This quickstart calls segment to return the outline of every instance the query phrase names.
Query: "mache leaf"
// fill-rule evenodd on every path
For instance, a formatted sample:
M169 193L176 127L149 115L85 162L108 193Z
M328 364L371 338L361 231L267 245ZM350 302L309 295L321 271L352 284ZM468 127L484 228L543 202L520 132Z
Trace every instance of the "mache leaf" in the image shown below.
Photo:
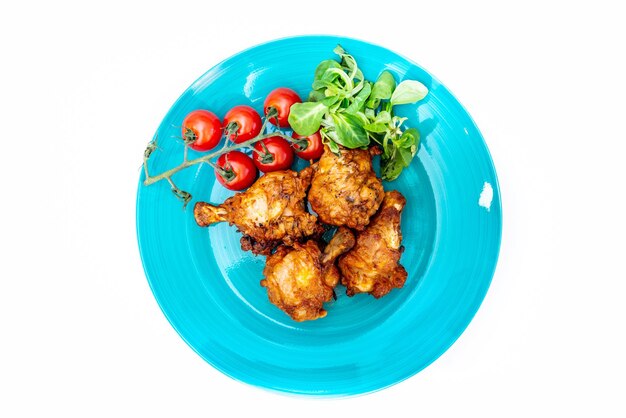
M316 90L311 90L308 97L308 101L318 102L321 101L326 98L325 92L324 94L325 89L318 89Z
M385 70L379 76L377 80L373 85L371 94L367 104L368 107L373 108L377 108L381 100L387 100L391 98L395 88L396 88L396 84L395 80L393 76L390 72Z
M320 102L306 102L302 103L296 103L291 106L288 121L290 125L296 133L303 136L307 136L311 135L319 130L323 116L328 110L327 106Z
M369 145L369 138L358 117L348 113L333 113L332 116L335 126L335 130L337 134L335 141L344 146L351 149L363 147Z
M371 91L371 83L365 81L362 88L354 98L352 104L346 108L346 112L354 114L362 110L364 106L366 101L370 95Z
M428 88L420 82L415 80L403 80L394 90L390 101L392 105L397 105L414 103L423 99L428 93Z
M394 152L390 157L386 158L385 157L381 158L381 179L388 181L393 181L399 176L402 171L404 167L403 161L398 158L397 152Z
M418 148L420 140L420 135L419 131L415 128L410 128L404 131L397 141L393 143L399 148L409 149L412 147Z
M319 63L316 69L314 75L314 81L325 79L328 81L332 81L333 75L332 77L332 73L327 73L328 68L334 68L341 69L341 65L337 61L333 60L325 60ZM331 80L328 80L329 77Z

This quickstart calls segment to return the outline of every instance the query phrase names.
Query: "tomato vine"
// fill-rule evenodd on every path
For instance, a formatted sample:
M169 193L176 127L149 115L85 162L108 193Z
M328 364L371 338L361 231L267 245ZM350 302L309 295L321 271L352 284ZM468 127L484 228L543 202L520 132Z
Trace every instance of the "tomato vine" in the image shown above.
M266 132L267 124L270 119L276 117L275 111L269 111L264 120L259 134L253 138L240 143L233 143L230 139L226 138L222 147L218 150L194 159L188 159L188 150L189 146L188 141L184 141L183 162L177 166L155 175L151 175L148 168L148 161L154 151L158 149L158 136L149 142L144 152L143 163L145 178L143 182L144 186L149 186L162 180L166 180L170 185L172 193L183 202L183 208L187 205L192 198L190 193L179 188L172 179L172 176L180 171L192 166L205 163L216 169L216 165L212 160L219 158L222 155L232 151L244 148L251 148L255 143L274 136L278 136L286 140L290 143L294 143L298 141L278 130L271 132Z

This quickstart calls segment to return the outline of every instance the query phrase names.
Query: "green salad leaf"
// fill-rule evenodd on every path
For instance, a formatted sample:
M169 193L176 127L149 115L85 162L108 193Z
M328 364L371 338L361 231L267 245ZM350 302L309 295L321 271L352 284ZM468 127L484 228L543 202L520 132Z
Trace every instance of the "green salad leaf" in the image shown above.
M370 96L372 89L370 82L365 81L362 88L354 98L354 100L346 109L346 113L356 113L360 111L364 108L366 102Z
M379 76L372 89L372 91L368 101L367 106L371 108L375 108L379 106L381 100L387 100L391 98L393 92L396 87L396 83L394 77L390 72L385 70Z
M403 80L393 92L390 100L392 105L397 105L414 103L425 98L428 93L427 87L418 81L414 80Z
M358 117L345 112L343 113L333 113L332 116L334 123L334 127L337 134L336 140L334 141L347 148L353 149L367 146L370 142L367 133Z
M381 160L381 175L384 180L389 181L395 180L401 173L404 168L408 167L416 154L420 143L420 135L418 130L414 128L409 128L397 137L391 138L383 153Z
M302 103L296 103L291 106L288 121L292 128L299 134L303 136L308 136L313 134L319 130L322 119L328 110L327 106L320 102L306 102Z
M410 149L414 148L416 149L419 144L420 140L420 135L419 131L415 128L410 128L403 132L403 133L397 141L395 145L400 148Z

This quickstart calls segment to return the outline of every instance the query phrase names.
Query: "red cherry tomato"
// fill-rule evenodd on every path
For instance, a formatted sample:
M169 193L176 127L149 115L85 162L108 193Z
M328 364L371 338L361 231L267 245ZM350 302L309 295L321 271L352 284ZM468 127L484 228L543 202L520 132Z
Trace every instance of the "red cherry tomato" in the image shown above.
M187 115L184 120L182 126L182 135L185 142L193 149L199 151L207 151L215 147L219 142L222 135L221 124L219 118L211 112L206 110L194 110Z
M254 164L263 172L268 172L288 169L292 165L294 158L293 152L289 143L285 139L278 136L273 136L271 137L255 143L254 148Z
M255 137L260 133L262 126L262 121L260 116L252 107L245 105L240 105L232 108L226 115L224 119L224 131L227 136L236 143L240 143Z
M296 92L288 88L281 87L274 90L268 95L264 103L264 112L267 117L271 107L276 110L278 116L269 117L269 122L276 126L283 127L283 128L290 127L288 119L291 106L295 103L301 103L302 101Z
M294 148L296 155L303 159L308 160L314 160L320 158L324 150L322 140L319 131L307 137L304 137L294 132L292 137L296 139L306 139L306 146L300 145L297 143L294 144Z
M217 167L215 173L218 181L225 187L230 190L242 190L252 185L256 178L257 170L251 158L245 154L239 151L232 151L220 156L217 161Z

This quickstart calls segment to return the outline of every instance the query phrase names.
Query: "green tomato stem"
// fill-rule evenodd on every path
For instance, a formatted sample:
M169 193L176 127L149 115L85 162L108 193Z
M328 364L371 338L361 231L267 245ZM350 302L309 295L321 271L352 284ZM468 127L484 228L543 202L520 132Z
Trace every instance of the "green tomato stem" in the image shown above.
M224 147L217 151L195 159L183 161L180 165L157 175L153 176L149 174L147 166L148 157L144 156L144 164L145 179L143 183L146 187L164 179L167 179L182 170L192 166L204 163L208 163L214 166L211 162L211 160L231 151L247 147L261 140L274 136L278 136L283 138L290 142L294 142L292 138L276 130L275 132L263 134L239 144L235 144L228 146L228 142L226 142Z

